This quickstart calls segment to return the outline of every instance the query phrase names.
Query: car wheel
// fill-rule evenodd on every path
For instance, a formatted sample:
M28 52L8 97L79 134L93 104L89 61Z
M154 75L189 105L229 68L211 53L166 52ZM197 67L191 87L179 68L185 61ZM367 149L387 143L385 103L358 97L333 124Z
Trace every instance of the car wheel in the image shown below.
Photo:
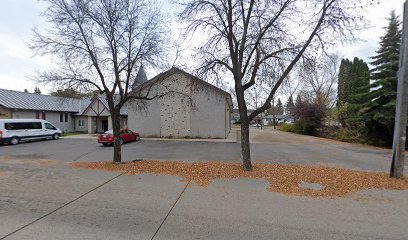
M13 145L17 145L19 142L19 138L15 137L12 137L10 140L10 144Z
M120 145L123 145L124 141L123 139L120 139Z
M58 140L60 136L58 135L60 134L54 134L52 138L54 140Z
M136 136L135 142L136 141L140 141L140 136Z

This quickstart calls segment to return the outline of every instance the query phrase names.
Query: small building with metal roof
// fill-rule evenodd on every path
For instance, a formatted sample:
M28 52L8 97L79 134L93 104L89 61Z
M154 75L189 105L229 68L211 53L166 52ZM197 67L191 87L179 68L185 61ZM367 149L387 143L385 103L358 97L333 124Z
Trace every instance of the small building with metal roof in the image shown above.
M80 99L59 97L32 93L21 92L12 90L0 89L0 118L14 118L18 119L22 118L43 119L48 121L65 132L83 132L94 133L106 131L111 128L112 123L106 100L103 96L96 96L92 98L86 98ZM125 106L121 111L121 123L122 127L127 127L127 110Z

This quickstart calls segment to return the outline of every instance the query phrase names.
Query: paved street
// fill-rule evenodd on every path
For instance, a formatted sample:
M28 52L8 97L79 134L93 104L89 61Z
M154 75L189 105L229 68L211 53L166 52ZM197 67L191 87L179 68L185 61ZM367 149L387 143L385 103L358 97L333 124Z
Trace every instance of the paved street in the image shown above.
M206 187L200 187L190 183L182 182L175 176L157 176L146 174L129 176L115 173L70 168L67 163L75 161L110 161L112 148L99 146L93 139L62 139L57 141L43 141L11 146L0 146L0 227L0 239L407 239L408 205L408 191L367 190L355 193L349 198L323 199L288 196L266 191L268 183L261 180L237 179L218 180ZM327 164L363 170L388 171L390 154L389 150L342 143L322 139L266 130L252 129L251 134L253 160L260 162L269 162L315 164ZM147 159L194 161L215 161L236 162L240 160L239 143L159 141L142 141L123 145L124 160Z

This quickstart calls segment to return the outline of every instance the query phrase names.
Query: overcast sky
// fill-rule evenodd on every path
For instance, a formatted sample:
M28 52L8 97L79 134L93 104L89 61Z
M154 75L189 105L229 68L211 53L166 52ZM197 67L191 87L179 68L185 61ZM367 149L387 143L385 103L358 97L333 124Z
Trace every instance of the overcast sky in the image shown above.
M21 91L27 89L32 92L36 85L35 83L28 79L28 76L49 66L51 60L45 57L34 56L34 53L26 46L32 35L32 30L35 26L39 28L44 27L46 23L40 15L45 7L44 3L34 0L1 0L0 17L0 88ZM389 15L391 10L395 9L398 15L402 14L403 4L404 0L380 0L381 4L366 9L368 19L371 23L372 27L361 32L359 36L362 40L351 45L338 45L332 52L337 52L343 57L351 58L358 57L363 59L369 62L369 57L374 55L378 45L379 37L384 34L384 27L388 25L386 19ZM47 93L51 90L48 86L39 86L43 93Z

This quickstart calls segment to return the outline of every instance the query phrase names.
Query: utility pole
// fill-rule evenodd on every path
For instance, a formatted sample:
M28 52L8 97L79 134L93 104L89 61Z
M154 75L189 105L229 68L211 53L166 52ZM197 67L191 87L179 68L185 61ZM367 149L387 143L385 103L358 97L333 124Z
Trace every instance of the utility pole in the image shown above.
M272 110L273 124L273 128L276 129L276 125L275 110L274 97L273 95L272 102Z
M403 25L402 40L401 44L399 65L398 82L397 98L396 109L395 122L393 144L392 158L392 162L390 172L390 177L397 178L403 178L405 151L406 137L408 97L408 65L407 67L408 54L408 1L404 2Z

